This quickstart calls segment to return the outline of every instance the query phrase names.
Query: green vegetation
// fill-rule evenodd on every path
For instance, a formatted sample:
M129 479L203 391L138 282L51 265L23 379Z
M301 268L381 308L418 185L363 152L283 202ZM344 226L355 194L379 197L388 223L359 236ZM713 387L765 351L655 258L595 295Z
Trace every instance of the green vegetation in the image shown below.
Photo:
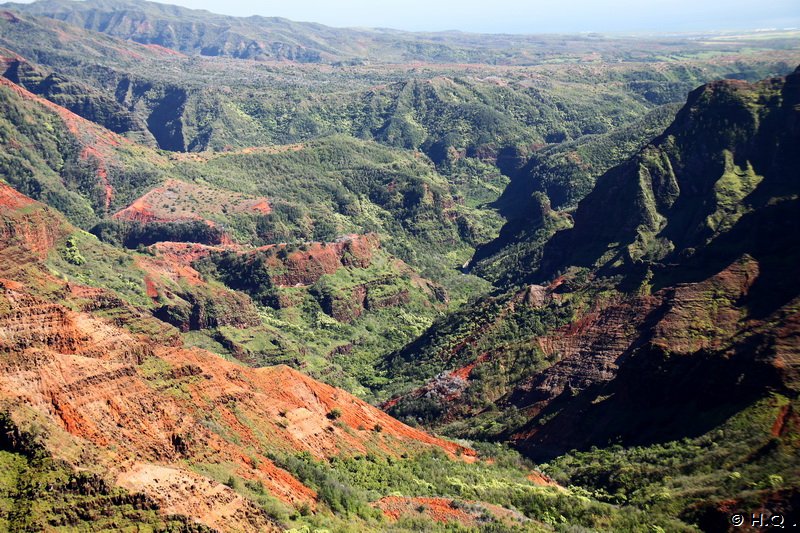
M497 209L509 219L497 239L479 247L470 264L474 272L501 285L513 284L536 270L540 264L544 245L556 231L572 226L571 216L577 205L592 189L597 178L610 168L621 163L634 154L664 130L673 119L678 107L672 103L654 109L643 117L609 133L583 136L578 139L546 147L534 153L496 202Z
M192 335L192 343L259 365L284 364L301 367L312 376L365 397L371 397L391 381L389 376L375 370L381 355L403 346L425 330L446 307L441 300L441 288L416 276L407 266L401 266L380 248L374 251L367 267L348 266L339 268L335 273L323 275L309 286L277 286L272 277L285 275L285 266L280 262L280 251L269 250L248 255L221 253L195 263L208 279L217 279L234 289L246 292L260 305L261 326L244 329L225 327Z
M95 215L89 201L74 188L70 189L60 180L59 169L70 173L71 178L67 183L83 182L88 172L78 165L78 146L55 115L47 112L36 106L26 105L8 87L0 86L0 98L4 111L0 119L0 172L5 180L21 192L56 208L78 225L87 226L95 220Z
M449 289L458 290L465 285L455 271L466 259L475 244L489 239L499 226L500 218L494 213L458 204L452 196L457 193L429 161L409 153L342 136L338 136L311 142L301 149L274 153L258 153L221 155L201 165L191 162L181 163L178 168L189 180L206 182L220 188L275 199L273 211L267 215L241 216L232 222L235 234L244 236L252 244L332 240L342 234L375 232L381 235L383 245L388 251L420 269L423 275L446 284Z
M161 170L149 159L154 155L138 147L126 146L115 148L113 165L83 150L81 141L58 114L18 95L8 87L0 86L0 100L5 111L0 118L0 174L13 186L25 194L55 208L66 215L69 220L80 227L87 229L109 213L106 208L106 192L101 175L106 164L107 179L115 191L109 208L123 207L159 179ZM89 131L87 135L106 135L102 133Z
M439 452L426 453L415 457L381 458L371 455L332 459L328 462L318 462L307 454L295 456L272 456L276 463L316 490L325 505L342 517L358 517L374 528L377 515L368 503L391 495L446 497L461 501L477 501L491 503L520 511L530 522L521 522L515 527L507 526L509 531L539 531L549 526L557 531L568 531L569 527L582 526L587 528L618 531L659 526L674 531L692 531L689 526L667 517L654 517L630 507L616 507L593 502L584 496L561 488L537 486L525 477L531 468L519 455L499 446L487 445L483 451L494 460L491 464L483 461L471 464L451 459ZM495 524L499 531L506 531L501 524Z
M85 285L110 289L127 301L137 305L153 305L145 293L144 282L145 273L135 263L134 257L124 251L105 244L87 232L79 231L68 236L65 240L58 253L51 253L48 259L48 265L54 273L66 276L70 279Z
M541 466L544 471L562 484L583 487L593 499L645 509L653 515L678 516L690 523L706 524L704 529L715 528L727 517L723 511L714 511L716 506L733 499L735 507L730 508L726 513L744 512L771 492L778 490L798 490L800 479L796 466L798 458L797 435L774 435L773 426L783 409L796 405L786 397L775 395L764 399L739 413L714 430L702 436L647 446L624 448L618 445L567 454Z
M254 301L263 305L276 305L276 297L277 293L272 282L266 260L266 255L263 251L245 255L232 252L222 252L213 254L196 262L195 267L207 277L212 277L218 279L232 289L244 291L250 295Z
M92 233L105 242L132 249L148 246L158 242L166 241L199 243L211 245L220 244L224 235L221 230L203 221L141 223L137 222L120 222L113 219L99 223L91 229Z
M483 298L437 320L432 327L412 343L382 358L380 368L388 376L394 376L393 383L386 388L386 394L396 394L420 385L448 370L465 367L481 356L489 359L490 365L479 370L481 379L474 379L464 385L467 391L459 407L464 414L477 412L492 407L495 399L517 381L531 372L550 364L533 343L536 338L572 320L581 304L580 296L540 307L533 307L521 302L523 295L510 293L499 297ZM442 414L437 405L436 393L404 403L389 412L408 421L432 423Z
M492 252L497 279L513 289L501 296L484 300L438 322L417 341L385 359L387 366L410 383L397 388L390 412L411 422L418 421L454 437L511 440L528 453L551 458L542 468L559 482L600 501L646 509L653 517L672 516L705 530L724 530L731 513L765 504L792 512L798 489L797 427L792 422L797 381L782 372L760 374L758 357L766 357L765 368L782 368L781 348L768 339L797 310L799 289L795 281L797 234L794 230L769 233L767 228L797 228L796 203L786 177L796 175L797 160L789 146L797 140L797 130L778 127L790 111L775 104L777 95L794 98L796 73L785 82L772 80L753 85L716 83L696 90L668 129L631 158L609 169L573 213L573 227L539 237L554 218L544 191L534 190L538 214L522 220ZM744 290L730 279L758 264L758 283ZM636 309L648 298L658 298L662 305L651 313ZM534 259L519 267L507 259L520 251ZM616 348L615 334L632 323L637 325ZM765 158L761 150L766 145L781 156ZM544 326L529 332L515 324L518 316L526 326ZM750 378L753 384L736 392L737 385ZM520 361L515 340L529 357ZM758 335L743 324L759 324Z
M83 265L86 261L84 257L80 253L77 242L74 236L70 236L67 240L62 251L62 255L65 260L72 265L79 266Z
M94 473L75 470L65 462L52 458L39 442L36 436L17 427L7 413L0 413L0 530L12 532L43 531L103 531L188 532L205 533L211 530L184 517L166 517L158 512L158 505L141 494L131 494L114 486L110 481Z

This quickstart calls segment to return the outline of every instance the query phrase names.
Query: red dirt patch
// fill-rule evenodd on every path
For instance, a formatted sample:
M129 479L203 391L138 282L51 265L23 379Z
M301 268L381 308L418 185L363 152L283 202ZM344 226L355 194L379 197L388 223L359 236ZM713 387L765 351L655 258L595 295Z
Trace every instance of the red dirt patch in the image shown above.
M547 476L537 471L532 471L527 477L528 480L538 485L545 486L559 486L556 482Z
M0 183L0 208L7 210L15 210L36 203L31 199L7 185Z
M114 190L108 178L108 172L104 157L94 146L86 146L80 155L80 159L85 160L94 159L97 164L96 176L100 179L104 192L104 207L107 213L114 195Z
M64 233L62 221L54 212L13 189L7 185L0 183L0 247L19 245L35 253L39 258L43 258L54 247L56 242Z
M267 198L260 197L251 197L233 192L185 182L173 179L169 179L161 185L152 189L136 200L128 207L114 214L115 219L146 223L153 222L175 222L213 219L229 213L251 213L270 214L271 206Z
M158 299L159 293L155 284L149 276L145 276L144 280L146 293L148 297L154 300Z
M149 49L160 53L164 55L174 56L179 57L187 57L186 55L178 51L168 48L162 46L157 44L140 44Z
M314 283L326 274L332 274L344 267L366 268L371 264L373 251L381 246L378 236L374 234L363 235L351 234L343 237L332 243L311 242L306 244L306 249L293 252L283 259L276 255L268 258L267 263L268 267L276 273L272 277L273 283L280 287L308 286ZM260 252L273 248L285 248L286 244L279 244L259 248Z
M475 367L489 359L489 353L484 353L478 357L471 363L459 369L455 370L450 373L450 376L466 380L470 377L471 374Z
M153 247L160 252L157 257L153 258L141 256L136 256L136 265L149 274L145 278L145 285L150 285L155 293L154 296L148 288L148 296L153 297L158 295L156 280L162 277L169 279L176 283L185 282L190 285L197 286L205 284L200 275L191 265L193 260L208 254L208 248L201 245L195 245L188 243L159 243Z
M791 405L787 404L781 408L777 417L771 429L771 434L776 437L782 436L788 420L791 415Z
M417 513L425 514L434 520L441 523L458 523L468 527L476 525L475 517L460 509L453 507L453 500L445 498L421 497L414 498L390 496L380 499L375 505L390 519L396 521L403 515Z
M456 502L452 499L439 497L413 497L390 496L380 499L372 505L381 510L389 520L396 521L403 515L417 515L422 514L439 523L456 523L466 527L477 527L487 512L497 520L509 525L530 521L519 513L500 506L476 501L470 501Z
M20 291L24 289L24 285L18 282L12 280L0 278L0 288L7 290L14 291Z
M259 212L263 214L268 214L272 211L271 206L267 200L262 200L250 206L253 211Z

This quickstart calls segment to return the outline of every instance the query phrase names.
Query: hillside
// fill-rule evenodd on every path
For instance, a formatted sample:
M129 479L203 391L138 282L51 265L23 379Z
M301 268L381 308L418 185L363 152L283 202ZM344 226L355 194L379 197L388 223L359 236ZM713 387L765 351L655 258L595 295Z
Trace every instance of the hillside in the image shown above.
M585 51L569 52L574 43L565 37L545 36L528 37L530 53L546 56L522 65L498 62L497 56L510 49L507 36L485 52L494 60L464 64L464 59L378 59L367 64L338 66L292 61L254 61L146 45L111 30L119 24L122 29L169 27L188 26L186 38L190 47L206 38L234 39L237 27L254 25L258 34L258 20L227 17L144 2L128 4L61 1L8 5L13 16L0 18L0 42L12 64L5 76L87 118L134 139L172 151L230 150L262 145L291 144L338 133L425 152L440 168L455 165L456 177L466 176L472 184L483 180L479 162L501 160L508 175L518 158L526 158L530 144L557 143L589 134L607 133L640 117L657 105L684 100L685 94L703 82L729 77L753 81L788 71L797 56L796 42L758 38L757 42L711 39L700 45L692 38L658 44L639 40L581 37ZM458 46L461 38L486 46L495 38L448 33L436 36L437 46ZM325 48L336 33L352 31L326 28L323 34L309 39ZM291 39L303 38L305 25L289 22ZM42 15L49 13L77 24L85 19L87 29ZM382 48L369 45L353 53L359 56ZM385 47L394 55L400 48L395 41ZM128 24L133 16L149 21L140 25Z
M754 85L730 82L709 84L693 92L671 127L633 159L598 179L598 185L576 210L574 228L559 235L543 252L548 258L539 275L546 276L568 265L595 267L607 271L641 262L680 263L734 230L742 217L761 218L763 213L782 208L781 201L790 199L797 191L797 170L800 160L794 149L800 137L794 121L795 108L799 98L800 71L784 79L769 79ZM563 259L556 256L555 249L570 250L570 255ZM622 205L634 205L635 209L618 209ZM603 224L598 224L598 215L603 217Z
M473 450L410 427L345 392L320 383L286 367L251 368L184 344L178 331L128 303L114 291L66 280L44 262L55 253L68 254L77 231L55 212L0 183L2 223L0 325L3 370L0 385L3 432L0 455L4 468L0 496L6 526L39 529L49 527L186 527L224 530L281 530L291 523L341 528L347 523L378 531L401 515L389 497L397 489L421 502L440 502L456 516L470 516L463 506L477 506L483 523L512 523L534 532L546 526L535 517L543 505L556 509L589 526L602 523L635 524L644 516L621 514L612 507L586 501L548 482L519 459L478 458ZM442 512L425 504L412 522L396 523L395 530L436 529ZM501 507L511 505L525 510L523 515ZM469 498L470 503L455 503L453 498Z
M647 144L673 120L678 108L671 103L655 109L636 121L605 134L583 136L576 140L543 147L533 153L528 161L515 174L501 196L493 203L507 220L496 239L478 247L468 266L470 270L501 285L513 283L538 266L544 244L556 231L573 225L572 215L577 204L594 188L596 177L613 166L620 163Z
M574 212L574 225L544 239L540 264L518 273L517 288L439 321L420 339L386 359L384 371L419 385L383 405L391 413L453 435L509 440L531 457L553 461L545 470L564 482L583 484L609 501L633 501L659 509L676 509L689 521L719 520L724 499L732 508L774 493L792 512L797 456L795 421L798 353L798 216L797 105L800 72L756 83L714 82L696 90L668 128L633 157L606 172ZM733 482L710 470L717 460L742 473ZM683 477L669 482L660 478L677 461ZM598 446L620 443L626 450L619 458ZM618 468L644 478L617 476L608 472ZM648 495L660 489L670 494L661 501ZM710 492L704 496L691 493L700 484ZM780 475L780 482L769 484L768 475ZM531 280L545 281L543 285L523 285Z
M641 132L641 124L612 134L614 148L632 140L643 148L636 157L604 173L619 151L599 151L608 146L608 135L579 143L566 143L533 156L525 171L534 176L506 189L508 198L523 198L534 193L531 201L508 222L497 240L479 249L472 261L485 276L503 268L494 263L515 261L514 267L505 266L509 284L544 280L573 266L601 269L604 275L613 275L615 269L627 270L637 263L681 263L735 225L739 218L761 208L774 199L791 197L794 184L785 177L795 174L796 159L792 154L796 133L790 119L781 118L794 103L795 73L786 82L788 88L770 87L775 81L764 81L754 86L742 83L720 82L695 90L670 127L651 142L647 135L660 122L652 117L644 122L652 128ZM601 174L591 192L581 193L592 187L591 174ZM571 227L548 242L558 229ZM723 111L713 113L704 109L709 106ZM734 131L727 130L729 122L735 121ZM590 187L581 185L587 179Z
M373 369L380 354L398 348L428 327L435 317L486 285L477 278L464 279L455 269L471 254L471 245L498 225L497 216L456 202L445 179L423 158L349 138L322 139L313 143L191 155L168 155L120 136L5 79L0 79L0 98L4 103L0 167L11 185L57 209L108 244L143 252L134 257L100 244L88 233L76 233L48 263L72 281L118 291L122 298L181 331L186 343L253 365L287 364L366 397L385 382ZM379 232L380 238L370 238L366 261L349 243L359 235Z

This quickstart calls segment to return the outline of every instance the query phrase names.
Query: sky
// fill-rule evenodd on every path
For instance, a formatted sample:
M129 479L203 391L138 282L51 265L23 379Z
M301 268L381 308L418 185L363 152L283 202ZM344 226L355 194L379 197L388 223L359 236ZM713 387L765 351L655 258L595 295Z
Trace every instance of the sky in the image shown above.
M494 33L595 32L670 32L800 27L800 0L459 0L295 0L276 2L252 0L161 0L162 2L237 16L261 15L283 17L298 21L316 22L339 27L381 27L415 31L452 30Z

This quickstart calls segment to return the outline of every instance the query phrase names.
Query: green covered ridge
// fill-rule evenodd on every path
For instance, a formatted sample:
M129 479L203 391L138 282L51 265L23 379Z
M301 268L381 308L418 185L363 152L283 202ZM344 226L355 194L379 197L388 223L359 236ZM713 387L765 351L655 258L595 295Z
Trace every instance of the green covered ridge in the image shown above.
M796 405L798 278L798 135L797 124L798 72L755 84L720 81L697 89L666 131L631 158L600 176L594 189L571 214L575 224L553 227L537 241L530 238L559 218L539 191L540 214L506 243L496 244L495 264L522 248L531 263L504 271L507 290L439 320L415 342L385 358L382 369L401 378L385 406L404 421L417 422L453 437L510 441L525 453L548 462L543 468L561 482L583 486L606 501L624 502L681 518L710 531L723 526L727 514L761 501L790 513L796 512L798 459Z
M410 63L419 62L506 65L573 62L595 57L606 61L635 60L642 58L678 58L702 57L720 50L728 51L731 43L758 48L766 45L792 47L792 31L735 35L709 35L704 43L658 36L643 38L635 45L627 39L604 36L596 33L581 35L498 35L455 32L408 32L389 29L335 28L313 23L296 22L276 17L233 17L152 2L135 2L127 0L83 2L77 5L65 0L41 0L30 4L7 3L1 7L14 10L25 16L40 16L66 22L77 27L148 45L155 45L190 55L196 55L262 61L288 60L303 64L328 64L340 67L349 67L373 63Z

